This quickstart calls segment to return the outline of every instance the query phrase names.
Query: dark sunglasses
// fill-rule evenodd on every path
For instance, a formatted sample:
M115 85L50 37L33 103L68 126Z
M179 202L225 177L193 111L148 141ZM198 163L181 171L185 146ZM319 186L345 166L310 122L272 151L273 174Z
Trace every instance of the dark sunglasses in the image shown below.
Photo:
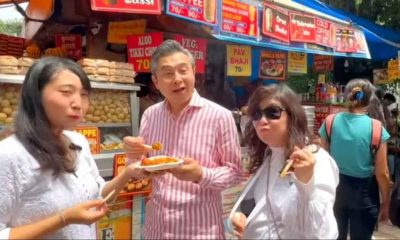
M276 120L280 119L281 116L283 111L285 111L285 109L278 106L269 106L261 110L257 110L252 117L253 122L254 121L258 121L261 120L262 116L266 117L268 119L272 120Z

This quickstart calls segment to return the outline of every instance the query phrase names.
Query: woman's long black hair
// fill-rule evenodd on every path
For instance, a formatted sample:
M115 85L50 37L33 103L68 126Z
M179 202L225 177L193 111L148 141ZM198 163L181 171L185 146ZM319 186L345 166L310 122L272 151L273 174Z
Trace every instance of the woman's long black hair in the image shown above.
M31 67L27 73L22 86L20 101L15 124L15 134L18 139L32 156L37 160L40 165L41 170L52 170L55 177L64 172L72 173L76 168L72 165L67 163L66 155L67 151L66 147L62 144L61 140L54 132L44 109L42 101L42 93L45 86L53 80L62 70L67 70L77 75L80 79L84 89L88 91L91 89L90 82L88 78L78 64L70 60L56 57L47 57L39 60Z

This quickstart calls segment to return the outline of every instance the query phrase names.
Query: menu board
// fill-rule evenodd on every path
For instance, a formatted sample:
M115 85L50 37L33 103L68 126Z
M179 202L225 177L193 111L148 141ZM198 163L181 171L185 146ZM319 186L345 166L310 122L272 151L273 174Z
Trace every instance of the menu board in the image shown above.
M83 135L87 140L89 144L90 150L92 154L98 154L100 151L100 130L96 127L78 127L74 129L76 131Z
M260 67L259 76L260 78L271 79L284 80L286 74L287 62L286 64L287 58L287 56L285 52L275 51L262 51L260 57Z
M230 76L251 76L251 47L249 46L231 45L227 45L227 75Z
M217 25L217 0L167 0L167 14L193 21L205 24L212 25Z
M135 72L150 72L150 67L151 58L154 52L157 48L163 41L163 32L155 32L153 33L145 34L128 36L127 45L128 58L128 62L133 64Z
M315 53L314 57L313 70L315 72L328 72L333 71L334 64L332 56L322 55L316 55Z
M294 13L292 12L289 14L290 18L290 41L309 43L315 43L316 39L315 17L298 13Z
M244 3L237 0L222 0L222 14L221 31L243 35L248 36L256 37L258 34L258 14L257 7L255 6Z
M185 48L189 50L192 54L196 62L195 64L196 68L196 73L205 73L205 62L207 51L207 45L208 41L206 39L189 37L181 35L174 35L174 39L180 43Z
M306 74L307 72L307 53L293 52L288 52L288 72L293 73L297 73Z
M160 0L126 0L122 1L114 0L91 0L91 9L95 11L117 12L130 13L134 13L157 14L161 14L161 7Z
M336 28L335 24L329 21L320 18L316 18L315 20L316 30L316 37L315 42L320 45L332 48L335 46Z
M82 39L81 35L71 34L57 34L55 37L55 41L56 47L60 47L64 48L67 52L68 56L76 60L80 59L82 56Z
M338 52L356 52L357 48L354 29L345 27L338 27L336 31L336 49L334 49Z
M284 42L289 42L289 20L288 11L284 9L269 3L264 3L263 8L262 33L267 36L280 40Z

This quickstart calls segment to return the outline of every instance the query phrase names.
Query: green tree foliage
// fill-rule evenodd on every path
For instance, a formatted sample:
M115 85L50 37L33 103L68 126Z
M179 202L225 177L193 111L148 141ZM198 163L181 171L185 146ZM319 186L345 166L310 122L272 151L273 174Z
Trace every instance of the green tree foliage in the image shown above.
M341 9L367 19L385 27L400 31L400 0L321 0L324 2L333 7Z
M0 19L0 33L8 35L17 36L18 36L21 34L23 23L21 20L10 20L4 21Z

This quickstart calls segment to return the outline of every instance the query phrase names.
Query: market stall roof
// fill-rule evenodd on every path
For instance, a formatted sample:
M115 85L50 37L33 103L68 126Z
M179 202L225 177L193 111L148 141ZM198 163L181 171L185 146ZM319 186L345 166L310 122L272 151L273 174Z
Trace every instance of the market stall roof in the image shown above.
M296 2L314 9L325 13L335 17L341 19L349 21L358 25L364 33L368 44L372 60L386 60L397 57L397 53L400 49L400 33L383 27L376 24L368 20L338 9L328 6L328 5L317 0L293 0Z

